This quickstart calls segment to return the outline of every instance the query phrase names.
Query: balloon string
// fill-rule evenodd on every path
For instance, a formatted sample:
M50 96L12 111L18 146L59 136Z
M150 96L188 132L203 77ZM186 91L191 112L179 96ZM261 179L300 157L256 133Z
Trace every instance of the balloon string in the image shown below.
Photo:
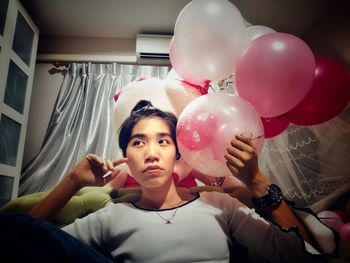
M201 94L202 95L204 95L208 93L208 90L210 86L211 88L210 81L208 80L206 80L203 85L201 85L193 84L185 80L179 80L184 84L190 86L197 89Z

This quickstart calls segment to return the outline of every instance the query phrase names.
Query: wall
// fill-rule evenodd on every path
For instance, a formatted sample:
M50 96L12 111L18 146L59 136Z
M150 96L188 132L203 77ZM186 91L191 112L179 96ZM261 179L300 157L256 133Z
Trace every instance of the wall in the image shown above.
M310 29L304 36L305 41L310 45L316 55L329 57L336 60L342 64L350 71L350 19L349 15L350 9L350 1L346 0L334 0L328 9L314 25Z
M42 61L73 61L77 62L86 61L110 62L129 63L136 63L136 38L102 38L80 37L65 37L43 36L39 43L37 60Z

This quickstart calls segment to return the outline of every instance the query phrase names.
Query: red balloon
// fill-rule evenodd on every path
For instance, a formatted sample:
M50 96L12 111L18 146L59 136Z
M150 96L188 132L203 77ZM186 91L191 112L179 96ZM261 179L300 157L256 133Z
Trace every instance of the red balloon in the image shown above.
M294 108L285 114L285 117L292 123L300 125L313 125L325 122L333 118L340 113L346 106L350 98L350 79L347 70L342 65L331 59L324 57L316 57L316 65L314 81L310 90L304 99Z
M347 223L343 225L340 231L340 235L342 240L349 240L350 242L350 223Z
M285 130L286 130L289 125L290 122L285 117L281 116L280 117L270 118L261 118L264 127L264 131L265 135L264 136L266 139L274 137L280 134Z
M345 218L346 218L345 212L340 210L335 210L331 211L333 212L339 216L344 221L342 222L346 222Z

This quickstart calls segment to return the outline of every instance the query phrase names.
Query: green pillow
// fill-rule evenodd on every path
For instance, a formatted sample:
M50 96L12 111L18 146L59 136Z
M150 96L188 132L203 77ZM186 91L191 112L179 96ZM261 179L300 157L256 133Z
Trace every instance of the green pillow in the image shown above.
M96 211L104 206L111 201L111 197L112 187L85 187L75 194L71 199L53 219L53 223L58 226L62 227L71 223L77 218L81 218L92 212ZM30 211L38 202L47 196L48 192L38 192L13 199L0 209L0 213L21 212L26 213Z

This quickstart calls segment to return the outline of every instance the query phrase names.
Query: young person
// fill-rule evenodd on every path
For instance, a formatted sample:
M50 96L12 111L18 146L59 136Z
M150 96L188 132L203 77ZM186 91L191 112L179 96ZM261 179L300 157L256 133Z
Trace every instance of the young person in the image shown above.
M87 155L53 190L49 195L30 212L33 217L50 220L80 188L87 186L102 186L119 174L119 170L115 166L126 162L135 180L141 185L142 194L139 202L111 204L67 226L63 230L92 247L108 252L116 262L225 262L235 261L235 251L231 251L232 242L235 241L252 249L272 262L305 262L322 261L325 255L331 255L335 248L332 231L323 225L315 218L300 214L304 219L303 223L284 201L281 193L277 186L271 184L268 179L259 169L257 154L249 139L241 136L235 136L228 147L225 156L228 167L236 177L244 183L254 196L254 203L264 214L268 221L233 197L223 193L211 192L192 193L190 190L176 187L172 176L176 159L181 158L176 141L176 118L173 114L154 108L149 101L140 101L120 128L119 141L124 157L111 163L93 155ZM317 231L321 237L321 243L317 235ZM110 176L103 176L110 171Z

